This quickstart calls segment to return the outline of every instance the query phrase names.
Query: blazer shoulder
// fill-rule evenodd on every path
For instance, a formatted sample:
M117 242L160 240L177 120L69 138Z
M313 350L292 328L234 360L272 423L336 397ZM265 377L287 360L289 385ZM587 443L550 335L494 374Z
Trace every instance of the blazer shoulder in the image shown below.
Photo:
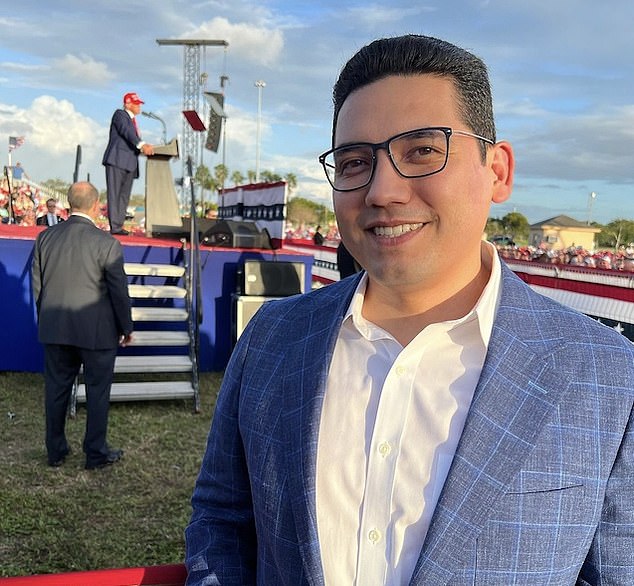
M249 322L248 327L267 336L278 327L286 334L294 336L299 333L307 333L332 328L340 322L349 304L360 276L346 279L306 293L268 301L257 311L255 316Z
M114 111L113 115L113 119L118 118L124 118L125 120L125 117L129 118L129 116L127 113L124 109L119 108Z
M624 380L629 380L634 389L634 344L627 337L596 320L535 291L506 268L503 274L502 293L493 331L492 342L499 353L513 344L516 353L524 349L544 359L550 355L566 373L569 367L578 372L588 370L594 372L593 376L610 378L610 373L617 369Z

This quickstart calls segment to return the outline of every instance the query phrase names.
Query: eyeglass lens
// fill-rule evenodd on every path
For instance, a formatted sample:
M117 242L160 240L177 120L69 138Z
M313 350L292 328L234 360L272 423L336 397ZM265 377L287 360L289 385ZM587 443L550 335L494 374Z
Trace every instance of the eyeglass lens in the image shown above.
M443 169L446 163L448 154L448 134L440 129L422 129L395 137L386 144L393 165L402 176L411 178L434 174ZM324 164L329 180L335 189L348 190L358 189L368 184L372 176L375 163L375 152L386 145L353 144L335 149L325 157Z

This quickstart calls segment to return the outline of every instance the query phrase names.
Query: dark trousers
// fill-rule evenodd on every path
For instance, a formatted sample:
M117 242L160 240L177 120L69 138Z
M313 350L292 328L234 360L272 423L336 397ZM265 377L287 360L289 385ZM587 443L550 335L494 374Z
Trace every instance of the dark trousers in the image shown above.
M83 363L84 370L84 380L86 388L86 401L87 417L83 448L86 455L86 461L94 463L101 462L108 453L108 448L106 440L110 394L117 348L109 349L90 350L69 345L47 344L43 347L45 351L45 390L46 444L49 462L54 462L68 453L68 445L65 433L65 422L73 384Z
M106 179L107 195L108 215L111 232L117 232L123 229L123 227L131 195L132 186L136 175L136 171L129 171L110 165L106 165Z

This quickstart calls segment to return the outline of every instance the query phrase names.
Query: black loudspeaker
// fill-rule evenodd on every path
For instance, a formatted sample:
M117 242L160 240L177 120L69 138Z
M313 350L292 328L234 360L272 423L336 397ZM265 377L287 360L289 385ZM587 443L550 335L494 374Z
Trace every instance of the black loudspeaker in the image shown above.
M152 232L152 236L164 239L174 239L179 240L182 238L189 240L191 228L191 219L188 217L182 217L182 228L170 227L165 227L157 225L153 226L156 230ZM196 224L200 244L207 231L211 229L216 223L216 219L200 218L196 218Z
M245 296L280 297L288 296L304 292L305 272L305 265L300 262L245 260L243 274L243 282L241 286L241 293Z
M270 236L267 229L261 230L256 226L255 222L251 222L227 220L218 220L215 224L204 233L202 237L201 243L210 246L218 247L271 249L272 247Z
M209 218L196 218L196 226L199 237L199 243L207 232L216 224L217 220ZM183 229L185 233L189 236L191 229L191 218L187 217L182 218Z
M210 112L205 148L213 152L217 152L219 146L224 118L224 95L221 93L206 92L206 95L211 107Z

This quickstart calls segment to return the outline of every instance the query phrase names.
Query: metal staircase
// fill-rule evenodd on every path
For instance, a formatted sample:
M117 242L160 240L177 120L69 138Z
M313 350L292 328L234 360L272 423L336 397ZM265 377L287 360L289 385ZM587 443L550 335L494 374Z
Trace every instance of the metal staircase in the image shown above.
M111 389L110 401L123 401L193 399L195 413L200 411L199 384L199 328L202 319L200 252L194 193L192 187L190 212L191 216L189 240L181 239L181 254L176 256L181 264L161 264L127 263L123 266L128 277L134 329L132 342L125 348L121 348L115 362L114 379ZM86 402L86 390L80 375L74 386L70 407L71 417L75 412L77 402Z
M189 257L190 262L187 266L132 263L125 263L125 270L129 280L129 292L132 304L132 317L134 324L133 340L129 346L120 350L115 362L115 376L111 391L111 401L120 401L193 399L195 412L199 411L196 318L192 311L194 305L188 285L190 280L188 268L193 257L192 251L183 243L183 258ZM79 378L75 391L75 402L86 402L85 386Z

